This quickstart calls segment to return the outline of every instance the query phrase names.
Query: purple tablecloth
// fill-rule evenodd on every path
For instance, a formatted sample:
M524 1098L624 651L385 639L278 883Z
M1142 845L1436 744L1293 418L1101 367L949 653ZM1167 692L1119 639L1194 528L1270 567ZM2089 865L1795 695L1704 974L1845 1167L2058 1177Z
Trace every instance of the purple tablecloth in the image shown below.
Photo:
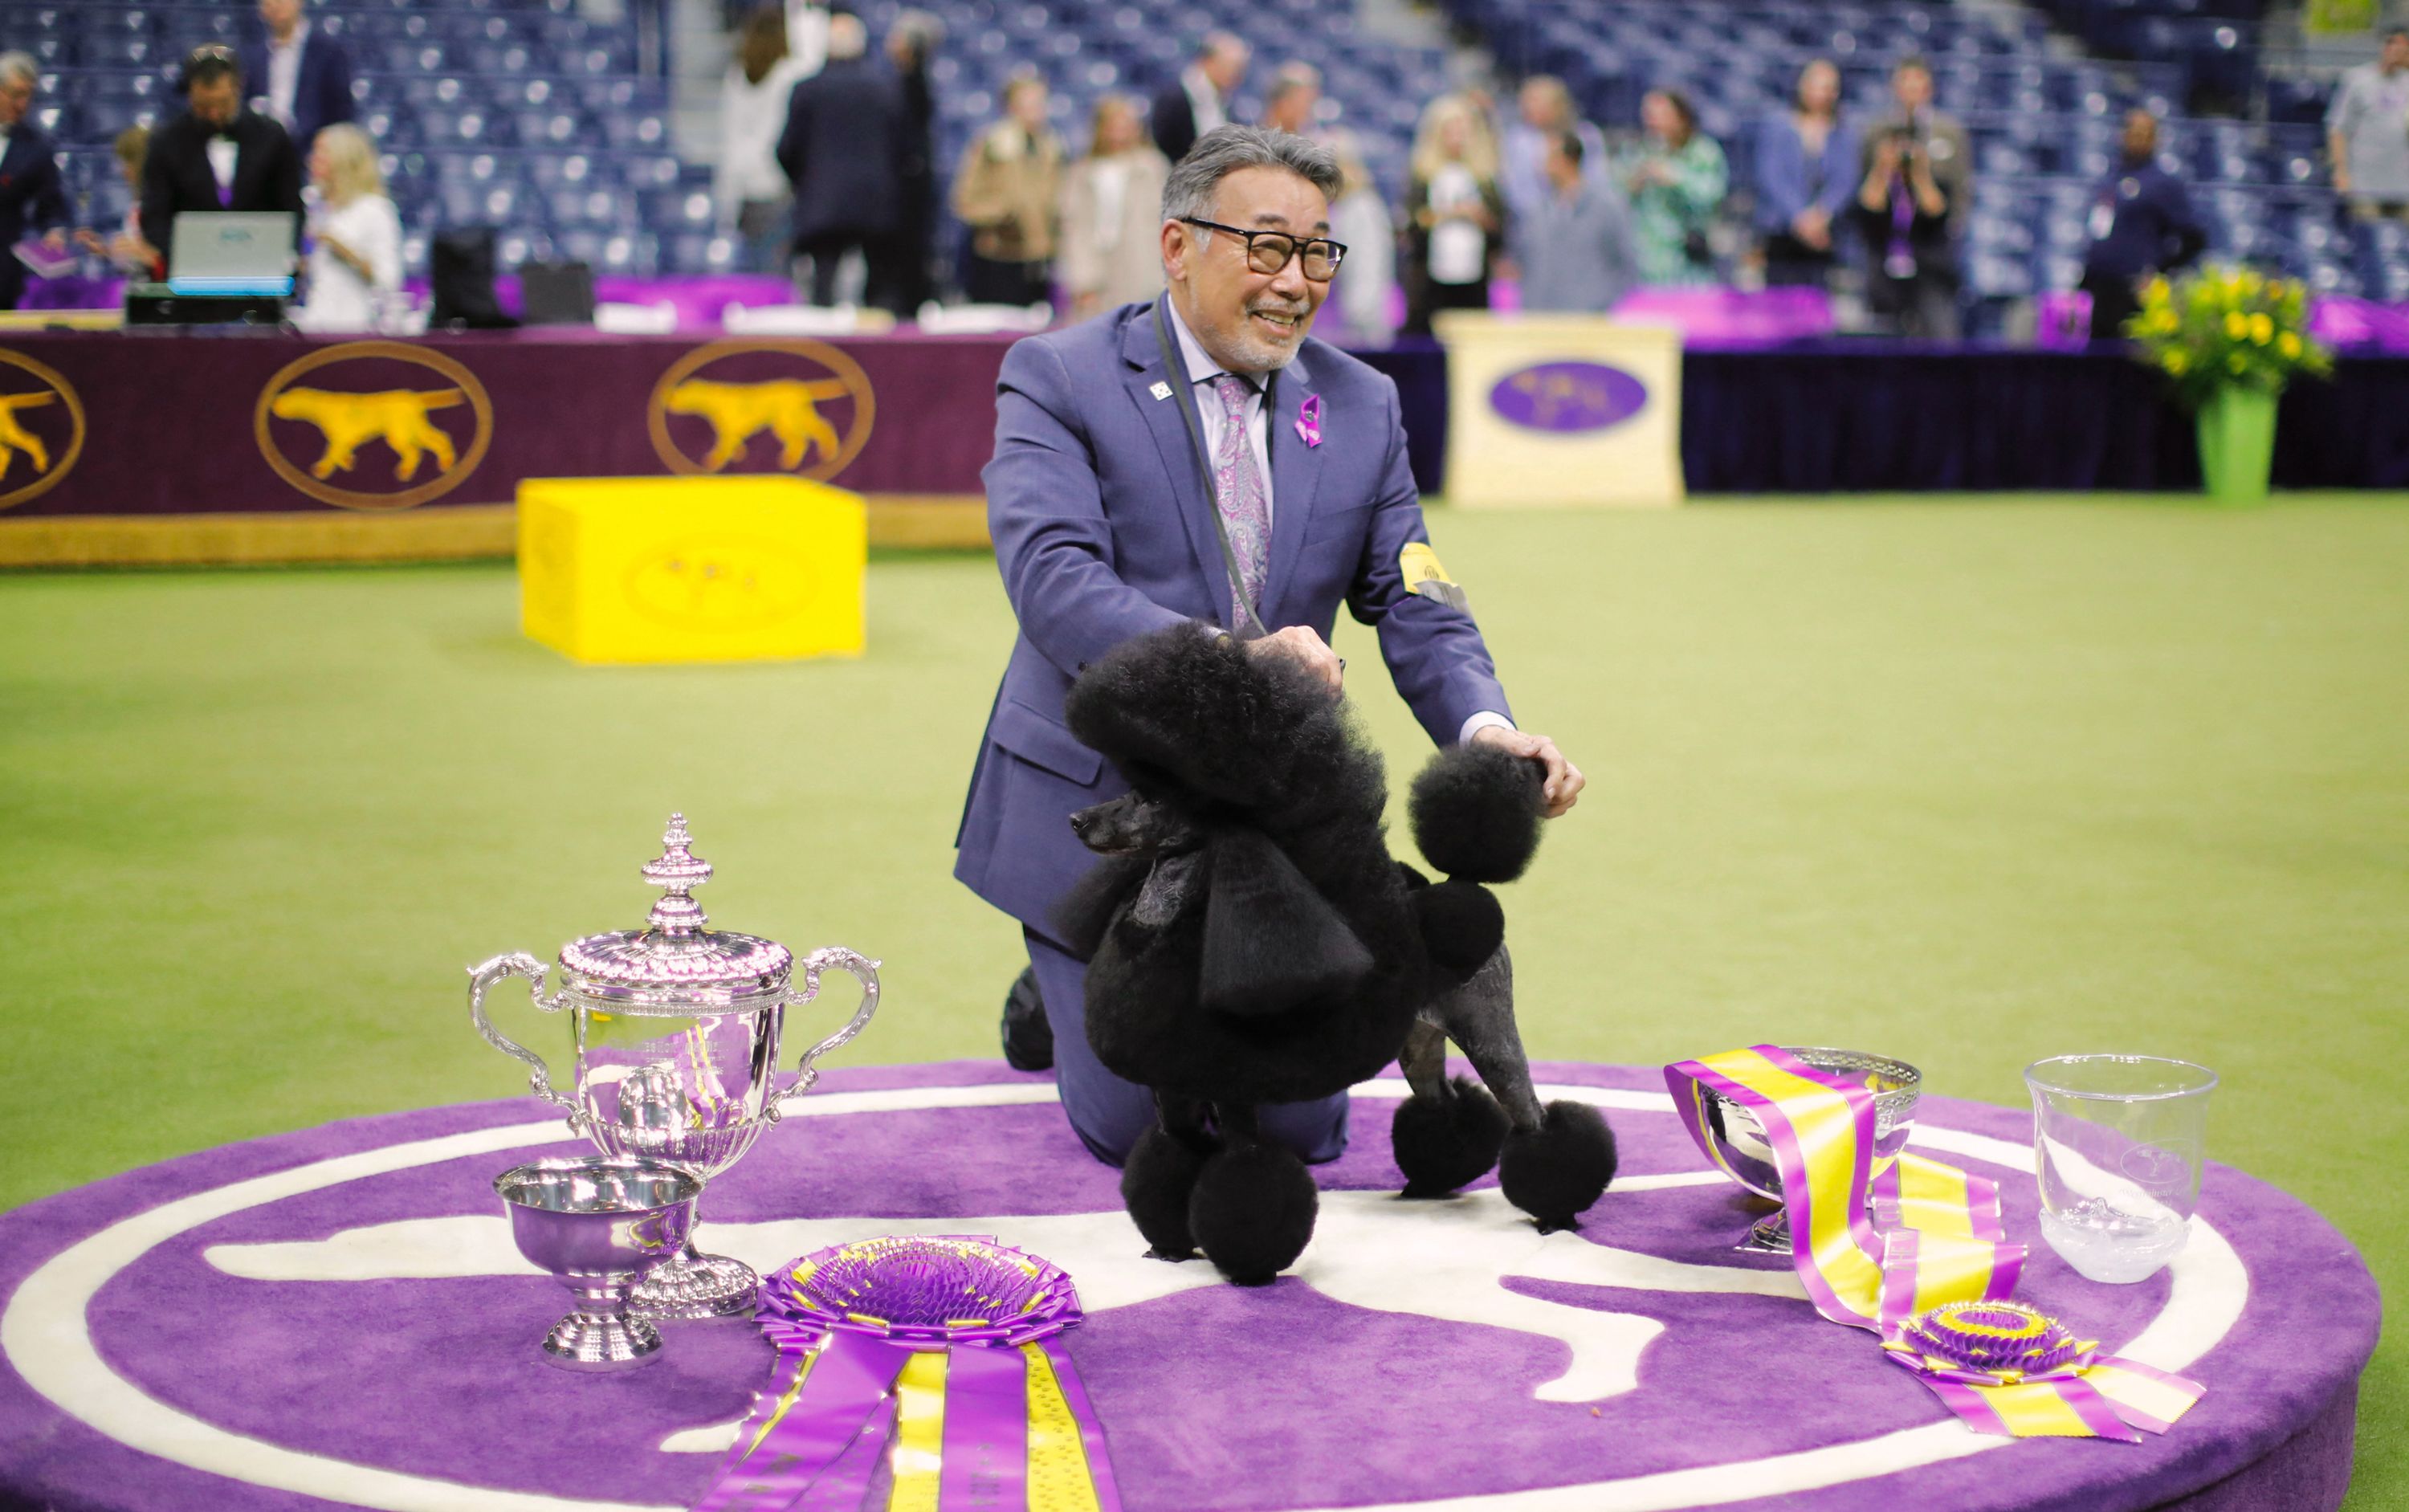
M2301 1203L2229 1168L2211 1168L2193 1244L2171 1271L2130 1288L2088 1284L2037 1246L2020 1293L2107 1342L2205 1382L2210 1393L2171 1434L2143 1443L1989 1439L1967 1430L1860 1332L1821 1321L1782 1265L1730 1252L1751 1213L1683 1136L1653 1071L1554 1064L1539 1074L1602 1104L1623 1143L1623 1174L1578 1232L1541 1237L1489 1188L1447 1202L1402 1202L1385 1133L1392 1096L1358 1095L1352 1149L1325 1170L1320 1236L1292 1274L1261 1290L1220 1286L1208 1266L1146 1260L1106 1170L1086 1158L1051 1101L1050 1083L980 1062L837 1073L706 1196L701 1243L764 1265L844 1237L891 1231L990 1232L1067 1266L1090 1315L1069 1337L1131 1510L1397 1505L1455 1496L1509 1508L1915 1508L1994 1512L2330 1508L2347 1479L2355 1382L2376 1334L2377 1293L2350 1246ZM674 1325L656 1365L606 1379L549 1370L534 1347L568 1294L515 1261L489 1178L561 1134L524 1100L368 1118L224 1148L134 1172L0 1216L0 1495L61 1508L306 1508L322 1497L388 1506L683 1505L700 1493L769 1359L744 1324ZM1926 1150L2002 1180L2012 1236L2034 1234L2027 1115L1927 1097L1918 1128Z

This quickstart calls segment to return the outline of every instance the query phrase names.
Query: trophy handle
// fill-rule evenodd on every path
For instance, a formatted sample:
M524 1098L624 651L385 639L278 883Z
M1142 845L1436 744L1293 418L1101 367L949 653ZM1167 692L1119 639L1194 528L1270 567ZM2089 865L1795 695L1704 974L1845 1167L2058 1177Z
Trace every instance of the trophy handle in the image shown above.
M850 972L859 980L864 990L860 1005L849 1022L803 1054L798 1066L798 1080L772 1100L768 1112L774 1119L788 1100L801 1096L815 1085L819 1074L813 1063L821 1056L848 1043L868 1024L879 1006L880 986L876 962L843 947L825 947L801 958L799 974L804 985L801 990L789 992L786 1001L787 1006L799 1006L812 1001L817 993L822 968L833 967Z
M550 1084L547 1066L542 1058L501 1033L488 1016L484 1002L489 992L508 977L518 974L529 979L529 998L537 1008L547 1013L558 1011L559 1003L546 999L543 990L547 966L530 954L516 952L494 958L470 970L469 1007L475 1027L489 1044L531 1067L530 1092L569 1112L573 1129L583 1115L575 1102L557 1093Z

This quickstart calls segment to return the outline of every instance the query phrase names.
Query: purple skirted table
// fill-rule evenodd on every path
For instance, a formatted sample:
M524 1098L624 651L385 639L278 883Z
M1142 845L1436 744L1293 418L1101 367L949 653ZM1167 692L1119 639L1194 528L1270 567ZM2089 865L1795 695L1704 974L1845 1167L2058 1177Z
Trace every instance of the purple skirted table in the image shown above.
M1291 1274L1260 1290L1219 1285L1208 1265L1146 1260L1108 1171L1084 1155L1043 1079L960 1062L834 1073L705 1197L701 1245L765 1268L825 1245L882 1232L988 1232L1069 1269L1089 1317L1067 1337L1131 1510L1413 1506L1594 1511L1699 1506L2229 1512L2331 1508L2348 1481L2358 1376L2376 1337L2378 1294L2349 1244L2304 1204L2229 1167L2210 1168L2192 1245L2169 1272L2129 1288L2085 1283L2037 1242L2019 1293L2116 1350L2203 1381L2209 1394L2171 1433L2142 1444L1991 1438L1969 1432L1861 1332L1822 1321L1783 1263L1731 1252L1752 1212L1738 1188L1705 1170L1652 1069L1542 1065L1541 1081L1600 1104L1621 1137L1623 1172L1579 1232L1540 1236L1490 1185L1444 1202L1402 1202L1385 1129L1401 1083L1358 1092L1353 1149L1322 1172L1318 1239ZM509 1512L684 1507L702 1491L772 1357L743 1322L668 1325L664 1357L624 1376L570 1375L539 1362L537 1344L568 1295L516 1257L490 1177L564 1138L535 1102L518 1100L367 1118L221 1148L123 1174L0 1216L0 1503L63 1508L294 1510L335 1505ZM2036 1239L2026 1114L1927 1096L1915 1140L1925 1152L2001 1180L2011 1238Z

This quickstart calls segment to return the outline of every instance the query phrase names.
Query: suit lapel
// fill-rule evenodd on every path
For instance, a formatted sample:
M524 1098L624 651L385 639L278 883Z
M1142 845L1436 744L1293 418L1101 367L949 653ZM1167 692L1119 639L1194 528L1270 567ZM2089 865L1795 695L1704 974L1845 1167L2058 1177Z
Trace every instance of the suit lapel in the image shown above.
M1186 384L1186 372L1164 367L1153 305L1147 305L1132 314L1124 329L1123 358L1132 370L1125 375L1125 388L1157 445L1176 508L1220 624L1226 627L1236 624L1212 504L1200 484L1198 464L1176 391ZM1159 382L1174 386L1171 396L1158 398L1153 391Z
M1315 503L1321 469L1321 448L1307 446L1293 426L1305 400L1319 393L1301 355L1276 375L1265 398L1266 438L1272 473L1273 532L1262 609L1266 624L1276 628L1280 621L1273 617L1292 578Z

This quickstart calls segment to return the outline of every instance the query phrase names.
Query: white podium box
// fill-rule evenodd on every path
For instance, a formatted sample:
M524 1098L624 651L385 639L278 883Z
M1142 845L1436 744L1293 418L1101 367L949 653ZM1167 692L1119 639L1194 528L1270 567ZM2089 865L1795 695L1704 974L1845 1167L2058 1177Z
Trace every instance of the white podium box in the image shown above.
M1677 327L1619 323L1607 316L1553 315L1501 316L1454 310L1437 315L1434 327L1448 352L1450 409L1445 497L1450 504L1467 508L1502 507L1672 506L1685 497L1679 446L1682 333Z

